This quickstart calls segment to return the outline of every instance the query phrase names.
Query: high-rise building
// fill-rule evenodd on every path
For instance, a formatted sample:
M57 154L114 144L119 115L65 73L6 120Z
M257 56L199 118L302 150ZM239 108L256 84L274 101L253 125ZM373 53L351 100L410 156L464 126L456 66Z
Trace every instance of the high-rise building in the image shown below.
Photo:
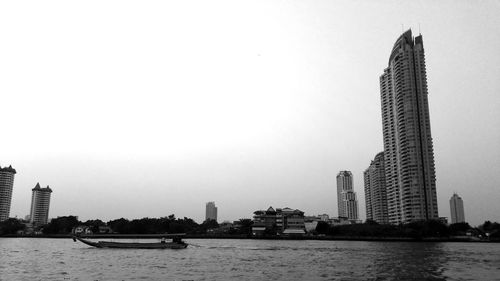
M336 179L337 181L337 188L338 210L338 216L347 218L351 220L358 220L358 207L357 203L356 194L353 190L353 177L351 171L340 171L337 175Z
M213 220L217 221L217 207L216 207L214 202L209 202L207 203L206 204L206 219L204 220Z
M419 220L438 219L438 213L434 156L429 113L426 71L425 59L422 36L413 37L410 29L396 40L389 59L388 66L380 77L380 84L383 130L385 172L387 191L389 223L394 224L405 223Z
M368 168L364 172L364 187L365 191L366 213L366 220L372 220L380 224L388 224L388 219L387 198L385 178L384 153L380 152L375 157Z
M52 191L49 187L41 188L38 182L32 190L32 196L30 214L30 221L34 226L38 226L47 224L50 204L50 199Z
M14 176L17 171L10 166L8 167L0 168L0 221L3 221L9 218L10 212L11 203L13 187L14 180Z
M451 222L452 224L457 223L465 222L464 209L463 202L462 198L455 193L454 193L452 197L450 199L450 204Z

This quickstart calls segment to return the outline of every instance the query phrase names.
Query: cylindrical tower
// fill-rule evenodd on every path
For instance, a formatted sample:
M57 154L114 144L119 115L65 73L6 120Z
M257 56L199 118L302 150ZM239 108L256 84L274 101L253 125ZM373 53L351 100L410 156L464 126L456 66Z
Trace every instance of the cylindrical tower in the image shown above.
M13 187L14 180L14 176L17 171L10 166L3 168L0 167L0 221L3 221L9 218L10 212L11 203Z

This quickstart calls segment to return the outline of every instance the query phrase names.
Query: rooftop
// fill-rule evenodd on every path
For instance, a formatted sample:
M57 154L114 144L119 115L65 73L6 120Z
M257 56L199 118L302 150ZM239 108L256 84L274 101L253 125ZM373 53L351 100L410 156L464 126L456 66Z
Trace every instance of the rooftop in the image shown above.
M0 166L0 171L9 172L15 174L16 174L16 170L13 168L12 167L10 164L9 167L7 167L1 168Z

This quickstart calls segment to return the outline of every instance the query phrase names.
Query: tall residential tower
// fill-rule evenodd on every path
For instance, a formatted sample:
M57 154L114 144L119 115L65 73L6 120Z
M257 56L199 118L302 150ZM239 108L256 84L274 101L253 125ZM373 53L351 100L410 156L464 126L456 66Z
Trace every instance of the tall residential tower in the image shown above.
M358 207L357 203L356 194L353 190L353 177L351 171L340 171L337 175L336 179L337 181L337 188L338 210L338 216L347 218L351 220L358 220Z
M438 215L434 158L429 112L426 69L422 36L413 37L410 29L397 39L394 45L388 62L388 66L380 77L380 85L382 113L385 167L389 222L393 224L406 223L411 221L437 219Z
M38 182L32 190L32 196L30 214L30 221L34 226L38 226L47 224L48 220L48 216L50 204L50 199L52 191L49 187L41 188Z
M10 166L8 167L0 168L0 222L9 219L10 211L12 195L14 179L14 175L16 174L16 170Z
M465 222L464 209L463 202L462 198L455 193L454 193L452 197L450 199L450 204L451 222L452 224L457 223Z
M206 204L206 219L204 220L213 220L217 221L217 207L215 206L215 202L209 202L207 203Z
M372 220L380 224L388 224L387 194L386 189L384 158L384 153L380 152L375 157L368 168L364 172L364 187L365 191L366 213L366 220Z

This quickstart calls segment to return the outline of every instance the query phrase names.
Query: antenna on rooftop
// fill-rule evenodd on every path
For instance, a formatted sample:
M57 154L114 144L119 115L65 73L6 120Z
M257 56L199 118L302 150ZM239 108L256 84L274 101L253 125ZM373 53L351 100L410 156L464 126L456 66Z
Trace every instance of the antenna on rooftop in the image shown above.
M421 35L421 32L420 23L418 23L419 29L419 35Z

